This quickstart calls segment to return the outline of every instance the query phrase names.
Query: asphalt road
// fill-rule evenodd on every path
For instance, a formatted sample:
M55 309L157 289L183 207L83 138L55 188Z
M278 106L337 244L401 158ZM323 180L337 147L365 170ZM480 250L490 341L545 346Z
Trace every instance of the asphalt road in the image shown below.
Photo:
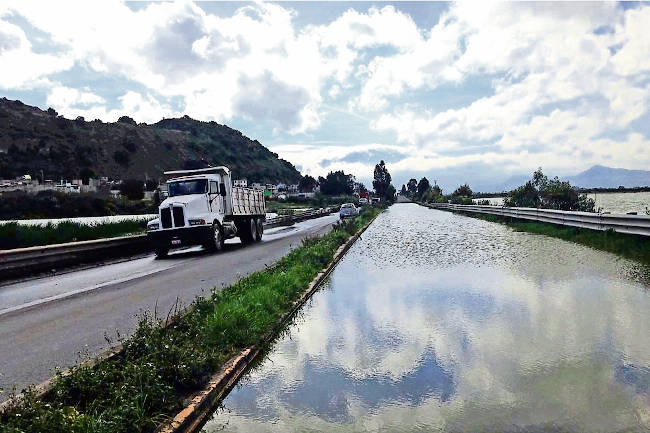
M152 255L146 257L29 281L0 286L0 386L4 391L0 396L0 400L6 399L10 390L41 382L49 378L56 367L66 368L87 357L101 353L109 347L105 335L114 339L118 331L123 337L131 334L137 324L137 315L145 311L157 311L159 316L165 316L178 302L181 306L189 304L196 296L207 292L213 287L224 287L242 277L273 263L299 244L302 238L329 231L333 223L338 221L338 214L298 223L294 226L267 230L261 243L243 247L238 240L227 240L224 252L213 254L204 252L200 246L172 253L165 260L158 260Z

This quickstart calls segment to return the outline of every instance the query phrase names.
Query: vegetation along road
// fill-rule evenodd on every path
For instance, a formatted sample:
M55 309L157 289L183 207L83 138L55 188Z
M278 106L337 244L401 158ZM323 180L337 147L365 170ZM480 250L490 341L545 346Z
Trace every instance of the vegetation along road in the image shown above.
M274 262L300 243L303 238L327 232L338 219L338 214L299 223L292 227L282 227L266 231L262 243L244 247L236 240L227 241L224 253L208 254L198 247L173 253L166 260L155 260L153 255L143 258L0 287L0 383L5 392L0 395L0 399L6 399L10 390L42 381L50 377L55 367L65 368L75 363L82 356L98 354L111 345L105 337L115 343L117 330L122 336L129 335L137 324L137 313L156 310L163 318L177 304L186 305L205 290L230 284L239 278Z

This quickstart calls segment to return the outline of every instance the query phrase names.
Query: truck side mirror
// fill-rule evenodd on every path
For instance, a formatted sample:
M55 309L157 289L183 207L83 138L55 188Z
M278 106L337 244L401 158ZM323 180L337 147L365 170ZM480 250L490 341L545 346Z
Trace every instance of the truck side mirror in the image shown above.
M220 186L219 191L220 189L220 195L224 197L226 196L226 190L225 183L221 183Z

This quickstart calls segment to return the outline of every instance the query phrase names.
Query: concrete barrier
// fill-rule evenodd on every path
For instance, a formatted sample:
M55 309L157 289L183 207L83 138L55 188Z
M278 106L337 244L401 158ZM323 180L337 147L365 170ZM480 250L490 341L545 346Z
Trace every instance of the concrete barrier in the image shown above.
M0 250L0 280L46 271L56 267L95 262L100 260L145 252L151 250L146 234L128 236L51 245L5 250ZM277 217L266 221L263 227L268 228L291 225L297 222L320 217L331 213L331 208L313 210L294 215Z
M533 208L492 206L480 205L463 205L444 203L425 204L430 208L473 213L489 214L520 219L544 222L560 225L604 231L610 229L620 233L644 236L650 236L650 216L619 214L606 214Z

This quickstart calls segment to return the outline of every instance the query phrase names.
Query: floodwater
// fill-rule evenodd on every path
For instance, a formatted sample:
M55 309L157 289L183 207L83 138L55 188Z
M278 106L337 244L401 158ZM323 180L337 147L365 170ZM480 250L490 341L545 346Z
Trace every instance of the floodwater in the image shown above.
M645 432L650 431L650 268L617 256L553 238L511 231L507 226L409 204L397 204L378 217L340 262L329 280L270 349L263 361L244 376L204 427L204 432L428 432L432 431L491 432Z
M615 214L625 214L631 212L637 212L638 215L646 215L646 209L650 209L650 192L629 192L625 193L615 192L609 193L591 193L586 196L595 200L596 210L600 209L601 212L607 212ZM504 201L503 197L490 197L483 199L473 199L475 203L481 200L489 200L491 205L502 206Z
M614 192L612 193L604 193L588 194L588 197L595 199L596 209L601 208L603 212L620 213L624 214L630 212L636 212L640 215L646 215L646 209L650 208L650 192L636 192L622 193Z

